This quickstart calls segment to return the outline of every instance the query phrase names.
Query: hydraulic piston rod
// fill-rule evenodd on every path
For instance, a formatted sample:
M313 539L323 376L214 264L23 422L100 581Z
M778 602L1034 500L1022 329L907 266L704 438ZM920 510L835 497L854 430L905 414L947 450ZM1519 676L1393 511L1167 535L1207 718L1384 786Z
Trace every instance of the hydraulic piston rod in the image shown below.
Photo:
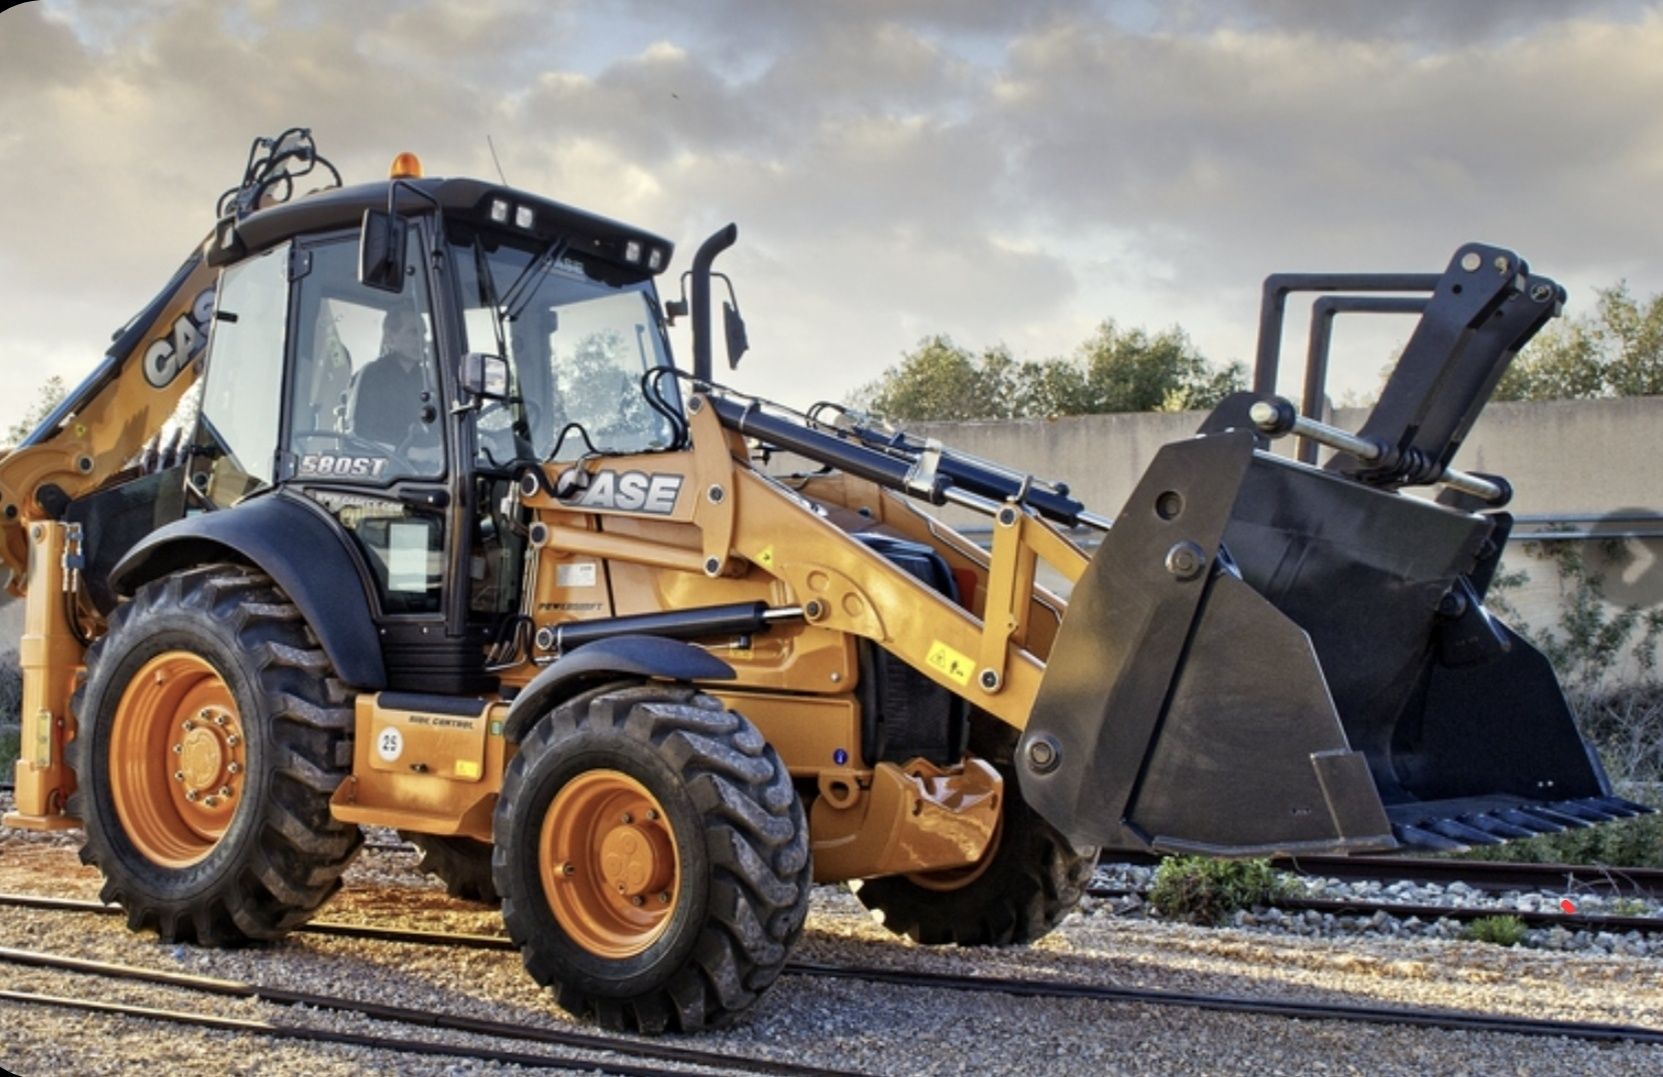
M1341 451L1350 453L1368 464L1380 460L1388 451L1386 447L1376 442L1298 414L1289 402L1279 399L1274 402L1266 400L1254 403L1249 410L1250 417L1259 430L1272 437L1280 437L1292 433ZM1504 504L1510 498L1511 490L1502 484L1470 473L1447 467L1433 480L1497 506Z

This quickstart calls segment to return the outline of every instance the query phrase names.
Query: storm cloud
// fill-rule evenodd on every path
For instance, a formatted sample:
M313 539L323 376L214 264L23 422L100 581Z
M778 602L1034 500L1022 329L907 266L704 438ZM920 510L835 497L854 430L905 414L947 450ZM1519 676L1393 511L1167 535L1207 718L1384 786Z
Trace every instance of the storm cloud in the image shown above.
M0 354L5 357L0 421L10 423L48 372L76 380L210 225L214 199L238 178L250 138L305 124L350 181L378 177L398 150L420 152L431 174L496 175L488 134L512 183L676 238L678 274L705 233L735 219L742 242L723 262L739 286L755 349L734 383L796 404L844 396L930 332L1036 359L1067 351L1104 317L1152 328L1181 324L1215 360L1250 354L1258 280L1276 269L1436 269L1469 238L1513 246L1587 302L1591 287L1626 279L1643 295L1663 288L1662 16L1649 5L1513 3L1149 3L735 0L693 6L660 0L322 3L266 0L43 1L0 13ZM1339 362L1340 384L1369 382L1383 358L1372 345Z

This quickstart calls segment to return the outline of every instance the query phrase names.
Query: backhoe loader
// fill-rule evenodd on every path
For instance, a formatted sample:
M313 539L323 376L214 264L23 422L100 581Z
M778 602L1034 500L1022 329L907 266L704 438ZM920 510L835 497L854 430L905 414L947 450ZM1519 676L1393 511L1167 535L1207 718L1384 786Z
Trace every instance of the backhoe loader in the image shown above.
M1508 530L1505 480L1451 469L1451 459L1512 354L1560 309L1564 293L1507 250L1470 243L1426 277L1423 317L1370 420L1358 434L1323 426L1273 394L1274 378L1220 405L1195 437L1166 446L1112 519L1048 482L824 404L802 414L719 385L713 377L712 263L737 236L731 225L701 245L674 301L656 290L673 248L660 237L497 182L432 178L402 153L386 181L345 186L303 128L256 143L210 234L148 306L119 331L97 370L0 463L0 556L25 600L23 741L9 826L84 830L82 852L134 929L208 946L279 939L333 894L368 825L399 829L458 893L495 899L530 972L566 1009L615 1028L695 1030L731 1020L776 978L804 924L811 883L848 881L889 928L925 943L1013 944L1044 936L1076 905L1100 846L1232 856L1456 847L1592 824L1645 810L1613 796L1542 655L1486 612L1483 600ZM992 523L989 549L940 522L937 505L978 513ZM1265 315L1276 328L1288 292L1379 285L1277 278ZM1290 433L1336 450L1322 467L1271 452ZM731 285L722 320L731 364L746 343ZM674 365L666 325L691 318L693 361ZM1072 585L1067 601L1035 582L1041 562Z

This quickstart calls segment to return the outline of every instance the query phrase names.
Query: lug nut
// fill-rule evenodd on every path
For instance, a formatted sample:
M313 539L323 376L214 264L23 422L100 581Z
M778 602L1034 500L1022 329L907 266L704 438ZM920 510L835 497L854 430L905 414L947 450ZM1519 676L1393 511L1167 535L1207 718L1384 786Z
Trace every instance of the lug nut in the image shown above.
M224 727L227 723L228 719L224 714L214 715L213 720L215 724Z
M234 761L228 764L227 769L228 773L235 775L241 772L243 768L240 763Z
M174 744L171 749L174 754L178 755L182 754L183 748L182 744Z
M183 731L190 732L195 728L195 724L190 720L186 719L182 724Z
M634 820L632 814L628 812L624 812L621 817L620 822L624 825L628 825L632 824Z
M175 772L173 776L176 781L183 782L185 781L185 773L181 770Z
M219 787L218 795L225 798L231 798L233 791L229 785Z
M572 876L575 872L575 866L570 862L564 862L561 867L561 874L565 876Z
M240 737L236 734L229 734L226 739L228 746L234 747L240 743Z
M195 790L187 790L186 794L186 799L191 802L196 802L199 798L199 793Z
M660 903L666 905L670 904L671 896L668 891L663 891L658 894L658 899Z
M204 804L208 807L216 807L218 804L218 799L215 795L210 795L205 798Z
M645 814L645 818L649 821L654 821L658 820L659 816L658 812L653 809L648 809Z
M644 904L644 898L638 895L631 897L631 904L634 906L639 907Z
M199 718L208 719L212 717L213 713L210 708L202 708L199 712Z

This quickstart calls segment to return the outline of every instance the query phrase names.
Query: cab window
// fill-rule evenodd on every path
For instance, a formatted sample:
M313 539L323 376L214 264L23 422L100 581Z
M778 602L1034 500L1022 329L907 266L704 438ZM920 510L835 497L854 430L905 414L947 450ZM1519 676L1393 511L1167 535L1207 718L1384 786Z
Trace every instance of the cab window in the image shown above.
M358 283L356 238L347 237L304 247L305 262L297 290L296 338L291 381L290 449L294 476L299 479L385 484L401 479L430 479L444 476L443 413L437 356L417 233L413 232L406 256L406 287L398 295L367 288Z

